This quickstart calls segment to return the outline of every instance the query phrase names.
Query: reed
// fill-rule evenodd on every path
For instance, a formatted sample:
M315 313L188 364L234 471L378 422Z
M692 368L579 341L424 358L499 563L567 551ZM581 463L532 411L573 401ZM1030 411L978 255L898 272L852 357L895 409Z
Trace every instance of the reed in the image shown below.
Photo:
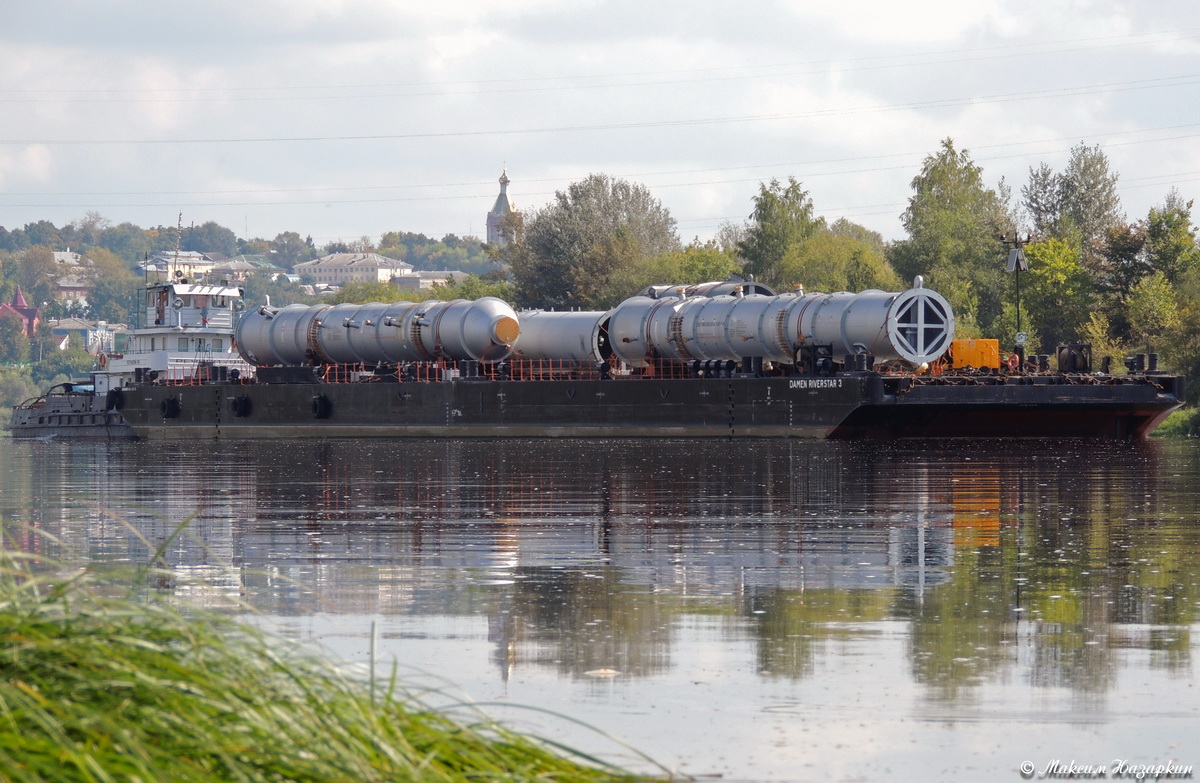
M374 689L317 656L301 654L289 643L208 611L182 610L160 600L106 597L87 570L70 575L34 568L27 556L0 548L0 781L45 781L595 781L631 780L635 777L591 757L516 734L480 715L465 722L427 707L407 696L395 675Z

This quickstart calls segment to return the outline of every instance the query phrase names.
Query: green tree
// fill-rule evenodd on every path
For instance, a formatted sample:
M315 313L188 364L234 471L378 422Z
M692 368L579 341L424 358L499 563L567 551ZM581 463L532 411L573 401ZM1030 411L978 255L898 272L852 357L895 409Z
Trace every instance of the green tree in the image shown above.
M1058 237L1065 206L1062 175L1054 173L1051 167L1043 161L1037 170L1030 168L1028 182L1022 189L1023 204L1033 229L1038 236Z
M1127 295L1137 281L1154 270L1149 264L1145 251L1146 241L1146 225L1140 223L1120 223L1111 227L1106 235L1103 261L1099 270L1093 270L1097 285L1104 294L1122 299Z
M261 237L257 237L252 239L238 239L238 250L239 254L252 255L269 255L271 252L271 242Z
M509 244L509 259L519 304L531 307L573 307L586 305L588 296L601 289L606 275L620 268L632 258L645 258L678 249L679 243L675 221L668 211L644 186L598 174L593 174L556 193L554 202L525 219L523 237ZM622 254L616 261L605 255L611 252ZM587 289L583 292L575 290L580 284Z
M104 228L101 232L96 245L110 251L119 257L131 268L146 257L152 250L152 242L146 231L131 223L126 222L118 225Z
M773 178L769 183L760 183L760 193L753 198L754 205L744 237L737 245L739 254L746 260L745 271L774 286L779 283L780 267L786 256L796 250L824 227L824 220L814 216L814 206L809 194L794 177L789 177L786 185Z
M492 280L476 275L472 275L461 281L451 280L443 284L436 284L431 291L438 299L446 300L461 299L474 300L487 296L494 297L510 303L514 300L515 290L510 282L503 280Z
M723 280L740 271L741 267L728 252L722 250L715 243L700 245L694 244L680 250L645 259L622 269L610 276L592 305L600 309L607 309L634 295L651 285L674 284L684 285Z
M237 238L233 231L209 220L199 226L191 226L183 229L181 243L181 248L188 251L220 253L228 258L237 254Z
M24 364L29 360L30 348L30 342L24 330L24 325L20 318L10 313L0 317L0 363L9 364Z
M0 225L0 251L8 251L10 252L22 249L29 246L29 241L22 229L14 229L10 231Z
M28 224L23 228L30 246L43 246L53 249L62 245L60 231L51 221L43 220Z
M1138 281L1134 286L1126 302L1127 311L1133 338L1138 345L1144 344L1153 348L1161 345L1163 338L1179 330L1182 325L1179 320L1179 307L1173 287L1162 271L1156 271Z
M27 368L8 366L0 366L0 406L9 407L15 406L38 395L39 391L38 385L34 383Z
M418 294L416 289L403 290L386 282L370 281L348 281L337 291L325 297L324 301L330 304L379 302L386 303L402 301L421 301L430 297Z
M67 379L77 378L86 376L93 366L96 359L88 352L73 341L66 350L50 350L37 362L31 367L31 377L36 384L43 387L50 384L60 377Z
M1197 246L1196 232L1191 219L1192 201L1183 202L1177 191L1172 190L1162 206L1151 208L1146 224L1146 238L1145 247L1147 268L1162 272L1169 282L1176 283L1190 270L1200 266L1200 250Z
M1195 401L1200 395L1200 269L1193 267L1185 271L1176 289L1176 302L1179 308L1176 314L1178 321L1178 328L1173 331L1170 339L1162 348L1170 366L1188 377L1186 393L1187 400Z
M1114 372L1122 368L1119 360L1126 352L1125 348L1114 335L1114 331L1110 326L1108 318L1103 312L1095 311L1090 314L1087 321L1080 328L1079 336L1080 342L1092 345L1092 355L1096 370L1100 368L1102 360L1106 356L1116 360L1110 364L1110 370Z
M881 256L885 254L886 245L881 234L844 218L838 218L827 228L830 234L837 237L857 240L877 252Z
M1090 269L1099 262L1103 247L1103 240L1108 230L1123 220L1119 196L1116 190L1118 175L1110 171L1107 158L1098 145L1091 148L1082 143L1072 148L1069 161L1061 179L1063 215L1069 218L1081 234L1084 265Z
M860 291L868 289L897 290L904 287L899 277L886 261L882 249L860 239L835 235L832 231L822 230L802 244L792 248L780 263L775 278L776 285L782 290L801 286L807 291L833 292L840 291Z
M101 238L106 230L110 228L111 222L97 211L88 211L83 218L73 221L68 227L73 235L73 245L80 246L95 247L100 245Z
M938 153L926 157L920 173L912 182L913 194L901 219L909 237L890 246L889 261L905 281L923 274L928 285L946 297L954 308L959 331L965 334L981 328L988 332L1001 311L1006 282L1003 261L1008 253L998 237L1015 231L1015 220L1009 205L1009 195L1003 183L996 189L985 188L981 168L972 161L968 151L955 149L952 139L945 139Z
M16 252L13 257L12 281L21 287L30 305L42 307L55 300L56 281L64 273L61 265L56 262L52 250L45 245L37 245Z
M1029 263L1029 272L1023 274L1022 306L1027 308L1032 320L1026 327L1031 331L1035 331L1040 345L1048 349L1060 342L1077 339L1094 309L1094 287L1091 278L1082 266L1078 249L1059 238L1028 244L1024 250Z
M271 250L274 254L274 262L287 269L291 269L295 264L309 261L316 257L316 252L310 236L303 240L297 232L281 232L271 243Z
M130 323L131 309L135 301L137 287L137 279L131 277L102 277L97 280L88 296L90 318L111 323Z

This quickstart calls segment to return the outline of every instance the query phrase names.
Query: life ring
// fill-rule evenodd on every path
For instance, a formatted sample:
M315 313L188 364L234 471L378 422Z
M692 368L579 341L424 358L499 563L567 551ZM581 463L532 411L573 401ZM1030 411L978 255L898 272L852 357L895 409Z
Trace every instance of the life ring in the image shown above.
M1009 373L1016 372L1019 366L1020 361L1018 356L1016 353L1012 353L1007 357L1006 363Z

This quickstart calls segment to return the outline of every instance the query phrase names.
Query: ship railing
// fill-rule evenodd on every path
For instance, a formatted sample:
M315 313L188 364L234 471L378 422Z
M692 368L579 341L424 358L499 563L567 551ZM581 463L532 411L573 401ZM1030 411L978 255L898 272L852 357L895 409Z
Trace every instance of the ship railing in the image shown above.
M348 383L357 381L366 375L370 375L370 371L365 364L336 364L326 365L322 376L325 383Z
M657 359L640 368L617 367L565 359L512 359L501 362L485 363L481 362L442 360L405 363L394 370L399 382L431 383L466 379L530 381L627 380L652 379L691 379L701 377L728 377L729 368L723 369L726 374L718 376L717 367L697 368L692 363ZM361 364L326 365L322 372L323 381L330 383L347 383L380 376L374 369Z
M506 373L510 380L595 380L600 378L601 374L597 368L588 364L570 360L536 359L538 360L516 360L487 367L490 378L502 377Z

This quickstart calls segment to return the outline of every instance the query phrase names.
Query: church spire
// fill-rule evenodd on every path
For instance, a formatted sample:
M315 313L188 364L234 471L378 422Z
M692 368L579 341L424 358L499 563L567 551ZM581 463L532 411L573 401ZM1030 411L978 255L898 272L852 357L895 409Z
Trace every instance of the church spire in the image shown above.
M506 217L516 210L510 202L507 193L507 187L510 181L505 167L499 179L500 190L493 207L486 217L487 238L487 244L500 245L506 244L509 238L505 236L502 228Z

